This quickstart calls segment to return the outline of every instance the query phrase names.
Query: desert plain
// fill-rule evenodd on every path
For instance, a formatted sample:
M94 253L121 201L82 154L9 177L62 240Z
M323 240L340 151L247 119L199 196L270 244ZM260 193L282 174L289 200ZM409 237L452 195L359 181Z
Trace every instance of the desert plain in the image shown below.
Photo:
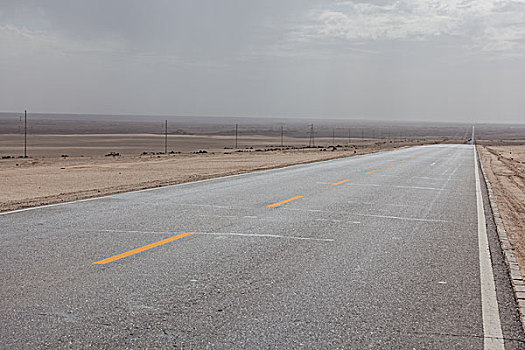
M20 114L2 113L0 117L0 211L5 211L95 197L117 193L182 183L261 170L351 156L417 145L441 143L465 143L470 141L472 126L467 124L389 123L359 121L272 119L263 121L246 118L211 118L169 117L104 116L30 115L27 132L27 158L24 158L24 124ZM525 125L476 125L476 142L482 164L492 185L503 221L523 273L525 272Z
M19 114L0 114L0 176L0 210L9 210L73 200L235 174L355 155L415 145L442 142L464 142L469 134L469 125L429 125L368 123L361 121L348 124L340 121L275 119L261 120L246 118L203 118L173 117L169 119L127 116L49 115L30 115L27 125L26 150L28 157L24 159L24 120Z

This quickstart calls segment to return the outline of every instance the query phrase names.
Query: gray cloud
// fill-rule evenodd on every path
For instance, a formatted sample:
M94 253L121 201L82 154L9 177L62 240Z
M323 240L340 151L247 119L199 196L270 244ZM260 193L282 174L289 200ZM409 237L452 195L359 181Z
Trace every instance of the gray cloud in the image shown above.
M500 121L520 121L525 104L519 93L525 89L525 65L523 61L525 37L525 1L415 1L240 1L94 1L4 1L0 5L0 109L5 111L27 109L44 112L129 113L158 114L344 117L388 119L469 120L491 121L496 114Z
M510 0L469 0L459 1L425 0L411 1L398 1L365 2L357 1L341 1L313 12L311 23L305 25L299 33L312 40L323 40L327 38L344 39L350 41L385 40L409 40L418 41L433 40L440 37L447 37L451 39L462 39L466 42L460 47L485 51L523 55L525 39L525 2Z

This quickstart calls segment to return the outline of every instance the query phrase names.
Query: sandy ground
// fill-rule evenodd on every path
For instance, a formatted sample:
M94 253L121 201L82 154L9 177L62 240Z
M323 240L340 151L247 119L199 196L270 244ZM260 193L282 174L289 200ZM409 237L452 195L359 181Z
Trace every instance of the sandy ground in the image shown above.
M232 150L222 150L216 153L197 154L189 153L165 155L144 155L109 157L102 156L56 158L0 159L0 210L4 211L26 207L67 201L141 189L155 187L259 170L349 156L394 148L393 144L371 145L352 148L342 148L335 151L315 149L277 150L267 151L243 150L236 152Z
M42 135L29 135L27 143L27 154L31 157L59 157L64 154L72 157L87 156L103 156L111 152L115 152L124 155L139 155L144 152L164 152L164 136L152 134L46 134ZM168 151L187 153L203 150L210 152L220 152L231 151L235 146L235 140L234 136L212 135L168 135ZM239 149L261 149L280 146L281 141L279 136L249 135L239 135L237 145ZM11 134L0 134L0 156L12 156L17 157L23 155L24 145L23 135ZM399 147L405 145L414 144L421 140L416 138L404 139L354 139L350 140L351 144L361 147L370 147L379 144L391 143ZM350 142L347 138L325 138L315 138L315 145L329 146L335 144L345 146ZM309 138L289 137L284 137L283 143L284 147L304 147L309 145Z
M522 274L525 275L525 142L521 142L521 144L503 145L499 141L498 145L479 145L478 149L483 166L492 185L496 201L509 239L514 248Z
M67 135L31 135L28 139L28 154L33 157L59 157L64 154L70 156L83 156L104 155L110 152L116 152L122 155L139 155L144 152L164 152L164 136L152 134L90 134L86 135L74 134ZM214 151L220 151L233 148L236 140L231 136L168 135L168 151L181 152L189 152L201 150ZM0 135L0 155L18 155L23 154L23 138L14 134ZM279 139L260 136L254 136L248 137L244 136L238 138L238 148L250 147L257 148L276 145ZM287 145L305 145L305 141L301 139L288 140Z

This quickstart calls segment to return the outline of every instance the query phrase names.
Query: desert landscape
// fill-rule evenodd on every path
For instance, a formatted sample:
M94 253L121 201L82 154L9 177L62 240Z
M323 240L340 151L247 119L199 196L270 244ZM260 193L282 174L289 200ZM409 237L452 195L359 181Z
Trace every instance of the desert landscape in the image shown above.
M152 133L155 126L161 131L165 124L160 119L155 122L145 117L36 115L30 116L27 141L28 158L23 158L24 144L23 126L20 118L12 114L3 114L0 134L1 178L0 191L1 195L0 210L10 210L33 206L94 197L104 195L260 170L350 156L416 145L443 142L465 142L470 134L467 126L391 124L356 122L351 124L338 121L309 120L305 122L291 119L262 121L245 118L170 118L168 133ZM308 134L314 124L313 140ZM235 124L240 126L235 141ZM168 152L164 155L165 145Z
M271 119L262 121L248 118L212 118L166 117L168 124L167 135L162 117L65 115L30 115L27 142L28 158L23 158L23 120L15 114L3 113L0 117L0 172L2 180L0 184L0 210L5 211L188 182L248 172L351 156L417 145L439 143L467 143L471 136L471 125L463 124L415 123L387 123L358 121ZM481 161L493 186L500 211L511 242L515 247L520 265L525 275L525 139L525 125L476 125L476 140ZM314 125L313 141L309 136ZM236 141L235 124L238 128Z
M525 98L525 3L521 1L235 1L19 1L0 3L0 221L2 268L0 349L96 348L213 349L305 348L318 349L525 349Z

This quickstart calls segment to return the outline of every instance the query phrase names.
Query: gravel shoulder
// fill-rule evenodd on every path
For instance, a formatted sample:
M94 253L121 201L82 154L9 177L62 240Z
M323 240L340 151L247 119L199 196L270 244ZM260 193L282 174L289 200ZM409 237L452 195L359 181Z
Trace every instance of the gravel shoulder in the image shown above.
M509 240L513 247L519 264L522 275L525 274L525 145L478 145L478 151L485 171L492 186L496 202L504 224Z

